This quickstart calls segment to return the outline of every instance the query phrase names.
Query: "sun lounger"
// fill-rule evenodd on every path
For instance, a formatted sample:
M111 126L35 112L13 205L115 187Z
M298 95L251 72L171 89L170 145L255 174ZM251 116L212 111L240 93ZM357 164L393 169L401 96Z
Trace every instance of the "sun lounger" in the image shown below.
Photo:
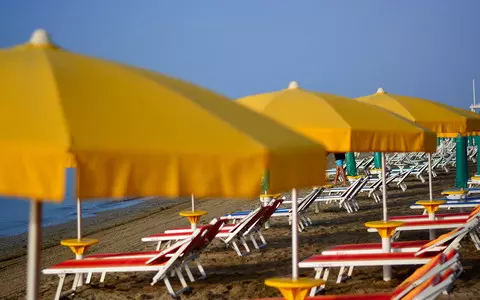
M435 214L435 220L467 220L472 212L478 209L480 209L480 203L478 203L471 212L467 213L462 212L452 213ZM418 221L429 220L429 215L425 214L421 214L423 215L407 215L393 216L389 217L389 220L394 221L402 221L407 222Z
M298 207L299 225L299 231L304 230L306 226L312 225L312 222L308 216L307 213L308 208L313 204L315 199L323 192L323 188L314 188L308 195L299 201ZM291 218L292 208L277 208L271 217L275 218L280 217L288 218L289 224L291 223ZM241 220L245 218L245 217L252 212L248 210L246 211L240 211L224 215L223 217L234 221ZM282 203L290 203L290 201L285 201Z
M471 233L478 225L478 219L476 218L474 222L469 223L463 227L459 227L432 240L421 240L411 241L391 242L391 252L399 253L416 252L423 247L429 247L430 251L440 251L446 248L448 243L458 236L464 236ZM322 255L333 255L356 254L364 254L383 253L382 247L382 243L364 243L360 244L346 244L333 246L323 251L322 250Z
M323 280L327 281L330 272L330 268L339 267L340 269L337 279L337 283L340 283L344 277L345 269L348 268L347 276L351 278L354 267L379 266L421 265L428 263L440 253L431 250L431 246L421 248L418 252L398 253L385 253L363 254L331 255L314 255L298 263L300 268L313 268L315 271L315 278L319 279L323 275ZM455 247L458 247L458 241L464 236L457 236L443 252L449 260L454 258L458 261L458 254Z
M152 285L156 283L160 280L163 280L171 296L175 297L187 289L187 284L184 278L181 270L187 263L191 261L191 255L203 249L208 243L205 237L210 229L220 227L212 226L207 226L196 230L189 238L174 245L156 254L145 255L140 253L116 253L96 256L91 256L82 260L68 260L43 270L43 274L54 274L60 277L55 298L59 300L66 275L71 274L75 274L72 290L76 289L80 277L84 274L88 274L87 283L89 283L93 273L102 273L101 281L104 281L105 273L128 272L152 272L156 273L152 280ZM173 274L177 275L183 287L178 291L174 291L169 279Z
M233 227L227 227L227 229L220 231L215 237L221 239L228 246L234 249L239 256L245 256L251 252L246 240L248 238L251 240L255 248L259 249L267 245L266 241L261 232L262 225L265 223L282 201L281 198L273 201L268 205L253 211L249 216ZM159 249L164 241L167 247L171 242L187 238L191 233L191 228L178 228L172 230L142 238L142 242L153 242L157 243L157 249ZM241 243L245 247L245 251L243 254L238 245L237 242ZM259 237L262 243L260 245L255 238L255 233Z
M336 295L314 296L317 290L316 288L312 289L310 293L310 297L307 297L308 300L379 300L424 299L434 299L444 292L448 290L451 286L461 270L461 266L458 260L458 255L452 255L453 253L447 257L445 254L441 253L419 268L395 288L392 292L386 293L379 293L340 295ZM283 299L281 298L264 298L264 300L269 299Z
M339 207L346 209L348 213L351 213L358 210L359 208L358 204L355 199L358 194L361 190L368 182L368 177L363 177L353 183L345 192L338 196L321 196L316 198L314 202L318 202L327 204L334 203L338 203Z

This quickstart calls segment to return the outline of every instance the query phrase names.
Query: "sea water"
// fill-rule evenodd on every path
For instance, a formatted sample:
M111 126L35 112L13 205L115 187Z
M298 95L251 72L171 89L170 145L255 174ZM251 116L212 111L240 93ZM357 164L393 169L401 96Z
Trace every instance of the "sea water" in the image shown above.
M0 197L0 236L11 236L24 233L28 231L29 203L28 199L19 199ZM66 193L64 201L60 203L46 203L43 205L42 224L45 227L64 223L70 221L75 220L77 216L75 189L75 169L66 169L67 180ZM94 216L98 212L107 210L128 207L139 203L143 200L115 201L111 199L99 199L96 201L86 201L82 202L82 218Z

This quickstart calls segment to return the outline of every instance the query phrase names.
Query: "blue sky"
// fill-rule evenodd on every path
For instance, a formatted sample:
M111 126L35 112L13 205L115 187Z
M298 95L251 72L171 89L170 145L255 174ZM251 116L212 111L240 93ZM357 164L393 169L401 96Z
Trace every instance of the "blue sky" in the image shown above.
M214 1L148 0L134 1L114 0L50 1L2 0L0 4L0 47L6 47L26 41L35 28L46 28L57 43L70 50L152 69L197 83L234 98L252 94L285 88L290 80L296 80L304 88L354 97L374 93L380 85L388 92L423 97L465 108L472 102L471 78L476 76L480 83L480 0L412 0L396 1L374 0L268 0Z

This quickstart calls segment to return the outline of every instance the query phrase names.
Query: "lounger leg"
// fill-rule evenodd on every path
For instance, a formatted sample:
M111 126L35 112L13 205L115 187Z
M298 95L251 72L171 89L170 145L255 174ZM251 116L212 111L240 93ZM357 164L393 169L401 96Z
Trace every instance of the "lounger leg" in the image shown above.
M100 283L103 283L105 279L106 273L107 272L102 272L100 280Z
M326 268L323 275L323 278L322 278L325 282L326 284L329 275L330 269L331 268ZM325 289L325 284L321 285L322 290L324 287Z
M256 232L258 233L258 235L264 246L266 246L267 243L262 233L261 232L261 231Z
M315 202L314 205L315 213L319 213L320 211L320 207L318 202Z
M253 234L253 233L249 235L252 242L254 246L258 251L259 249L259 247L255 238Z
M345 266L341 266L341 267L338 274L336 283L339 284L337 283L341 283L344 271L345 271Z
M93 273L91 272L89 272L86 279L86 284L90 284Z
M185 263L184 267L188 277L190 281L191 282L195 282L195 280L191 271L187 263L186 265Z
M247 252L248 255L251 251L250 248L249 248L247 243L244 237L242 236L241 235L240 239L244 247Z
M79 281L80 275L83 275L79 273L76 273L73 281L72 288L70 288L74 291L75 291L78 285Z
M323 268L319 268L314 270L316 271L315 274L315 279L320 279L322 274ZM314 288L311 288L309 296L313 297L314 296L316 295L317 291L317 287L312 287Z
M156 250L156 251L160 251L162 243L162 241L160 241L157 243Z
M198 269L202 275L203 276L199 279L203 279L207 277L207 275L202 265L201 264L199 259L197 259L199 258L195 259L195 261L197 265Z
M54 300L59 300L60 298L61 292L63 288L65 277L67 275L63 274L59 274L59 282L55 296Z
M188 287L184 277L183 275L180 267L176 267L178 268L175 268L175 270L179 279L181 283L183 288L182 290L186 289Z
M169 293L173 298L177 298L177 296L174 290L173 289L171 284L167 276L164 276L164 280L165 286L166 286ZM152 284L153 286L153 283Z
M347 275L350 279L351 275L352 277L354 266L350 266L348 271Z
M242 256L242 254L236 242L237 241L232 241L231 244L232 248L234 249L238 256Z

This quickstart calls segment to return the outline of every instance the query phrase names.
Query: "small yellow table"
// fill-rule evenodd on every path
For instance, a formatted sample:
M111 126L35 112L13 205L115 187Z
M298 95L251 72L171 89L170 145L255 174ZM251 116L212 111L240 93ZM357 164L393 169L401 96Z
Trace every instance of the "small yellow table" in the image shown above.
M99 241L95 239L85 238L83 238L79 240L77 239L69 239L63 240L61 241L61 245L66 246L68 246L76 256L77 259L82 259L84 254L88 250L90 246L97 244Z
M462 199L466 197L468 193L468 190L466 189L460 188L458 189L449 189L442 191L442 193L444 196L445 194L447 199Z
M424 206L425 210L428 212L429 216L429 218L434 219L434 215L437 210L438 210L439 206L447 202L446 200L420 200L416 202L416 204ZM433 218L431 218L430 214L433 214Z
M384 253L389 253L391 250L391 239L397 227L403 226L406 222L396 221L371 221L365 223L365 226L369 228L375 228L381 237L382 243L382 249ZM385 282L391 280L391 266L383 266L383 278Z
M435 212L438 210L439 206L447 202L446 200L421 200L416 202L416 204L424 206L425 210L428 212L429 220L435 220ZM436 238L436 234L434 229L429 229L429 236L430 240L432 240Z
M314 287L322 285L326 282L320 279L304 278L300 278L296 280L291 278L271 278L266 280L265 281L265 285L273 287L279 289L283 297L288 300L304 300L309 290Z
M178 214L181 216L187 217L187 218L191 224L191 226L192 230L196 230L197 226L197 224L202 216L207 214L209 212L202 210L198 210L193 211L183 211Z
M371 221L364 223L367 228L376 228L379 234L382 238L391 238L397 227L399 227L405 224L405 222L397 221L386 221L388 222L382 221Z
M85 238L81 238L83 239L69 239L63 240L61 241L61 245L66 246L68 246L75 255L77 260L79 260L83 259L83 256L90 247L91 246L97 244L99 241L95 239ZM74 289L78 286L82 286L83 284L84 274L76 274L75 277L74 284ZM78 278L78 282L77 282L77 278ZM76 285L75 283L76 281L77 283Z

